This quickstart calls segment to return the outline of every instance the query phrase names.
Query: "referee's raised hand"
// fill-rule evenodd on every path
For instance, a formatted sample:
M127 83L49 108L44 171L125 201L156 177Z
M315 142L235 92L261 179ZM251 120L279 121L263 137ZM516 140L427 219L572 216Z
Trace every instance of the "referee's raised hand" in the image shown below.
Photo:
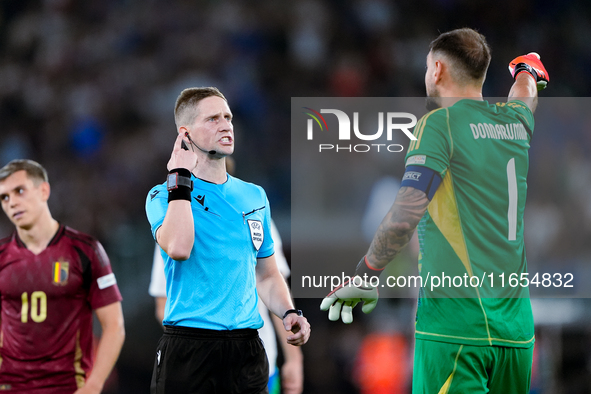
M292 345L297 346L301 346L305 344L308 340L310 336L311 330L310 324L304 316L298 316L297 314L291 313L286 316L283 320L283 324L286 331L290 331L294 333L293 335L287 337L287 342Z
M189 141L184 138L183 134L179 133L175 141L173 150L169 161L166 168L170 171L177 168L185 168L192 172L197 166L198 162L198 158L197 153L192 150L188 150L185 148L183 148L183 142L187 146L189 146Z

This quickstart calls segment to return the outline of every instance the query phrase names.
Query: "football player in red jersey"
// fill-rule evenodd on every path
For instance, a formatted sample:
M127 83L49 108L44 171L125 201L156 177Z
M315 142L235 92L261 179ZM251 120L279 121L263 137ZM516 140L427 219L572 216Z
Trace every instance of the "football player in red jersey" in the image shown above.
M61 394L68 393L83 394L100 393L107 378L119 355L125 335L120 293L107 256L101 244L95 239L61 224L52 217L47 202L50 195L50 187L45 169L36 162L29 160L13 160L0 170L0 199L3 210L17 229L12 235L0 241L0 392L36 394ZM102 327L102 335L94 358L92 323L94 310Z

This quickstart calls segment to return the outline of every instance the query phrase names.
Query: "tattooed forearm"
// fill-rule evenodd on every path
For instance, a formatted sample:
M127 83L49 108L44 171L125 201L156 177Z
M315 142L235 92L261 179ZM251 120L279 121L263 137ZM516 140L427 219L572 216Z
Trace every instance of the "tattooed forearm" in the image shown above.
M411 187L402 187L399 191L395 202L390 210L383 220L378 229L371 244L367 254L367 258L371 265L377 268L383 268L388 264L411 239L415 229L427 208L429 201L425 193Z

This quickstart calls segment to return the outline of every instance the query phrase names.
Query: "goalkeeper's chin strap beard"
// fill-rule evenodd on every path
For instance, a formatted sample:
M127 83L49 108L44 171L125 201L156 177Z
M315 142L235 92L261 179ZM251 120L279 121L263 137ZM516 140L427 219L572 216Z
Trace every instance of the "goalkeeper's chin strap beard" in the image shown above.
M192 139L187 131L185 132L185 136L189 141L192 144L198 149L203 152L213 156L217 154L217 152L216 150L212 150L206 151L208 150L203 149L196 144Z

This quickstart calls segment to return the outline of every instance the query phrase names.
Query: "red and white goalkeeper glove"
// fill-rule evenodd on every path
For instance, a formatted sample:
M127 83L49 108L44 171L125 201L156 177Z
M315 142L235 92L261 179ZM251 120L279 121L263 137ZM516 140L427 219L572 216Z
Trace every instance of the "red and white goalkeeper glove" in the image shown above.
M324 311L329 310L328 318L332 321L337 321L340 316L345 324L350 324L353 320L352 310L359 302L363 302L362 311L367 314L374 310L377 304L379 296L377 286L379 282L379 275L384 269L374 269L368 266L365 255L357 266L355 274L350 280L339 286L326 296L321 303L320 309Z
M512 60L509 64L509 71L514 79L522 72L526 72L533 76L536 81L538 91L545 89L549 80L549 76L544 66L540 60L540 55L534 52L528 53L530 54L520 56Z

